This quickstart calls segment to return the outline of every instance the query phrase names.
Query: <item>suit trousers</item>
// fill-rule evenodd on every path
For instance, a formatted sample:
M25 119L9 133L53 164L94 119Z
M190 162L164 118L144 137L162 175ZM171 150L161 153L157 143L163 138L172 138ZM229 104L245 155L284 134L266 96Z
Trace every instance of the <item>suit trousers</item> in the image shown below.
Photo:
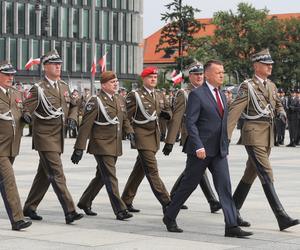
M71 212L75 211L74 203L71 195L67 187L66 183L66 179L63 170L63 168L59 152L53 152L39 151L40 160L38 169L32 185L28 196L24 206L24 210L30 209L36 211L37 207L43 198L48 189L50 184L51 184L56 194L63 209L65 215Z
M147 179L154 194L163 207L169 204L170 200L170 196L165 186L160 177L158 172L157 161L155 156L155 152L147 150L138 150L138 156L133 169L129 177L124 189L122 196L123 201L128 205L132 204L134 198L136 194L138 188L145 175Z
M11 223L13 224L13 223L24 219L21 203L18 191L14 174L13 167L14 157L2 157L1 155L0 160L0 190L4 203L7 213Z
M214 185L219 197L223 212L225 220L226 227L230 227L237 226L237 215L236 208L234 202L232 198L231 187L231 183L229 173L227 158L225 157L220 157L219 155L212 157L207 157L203 160L199 159L196 155L188 154L186 164L185 174L171 202L167 208L164 215L172 220L175 220L179 212L181 207L189 197L196 188L199 183L199 179L203 176L207 166L212 174Z
M256 178L258 176L262 184L269 183L274 181L272 168L270 164L269 157L271 151L271 147L259 146L245 146L246 150L248 154L248 159L246 164L246 168L243 175L242 180L243 182L248 184L252 184Z
M80 199L78 203L78 207L83 208L91 208L92 204L93 201L102 188L104 184L104 182L103 182L100 170L100 168L97 164L95 177L91 180L88 186L85 190Z
M101 155L95 155L95 158L100 169L100 172L102 177L102 181L105 185L114 213L116 214L121 211L126 210L127 208L125 204L120 197L118 184L118 180L116 176L116 169L115 164L116 166L117 157L113 156Z

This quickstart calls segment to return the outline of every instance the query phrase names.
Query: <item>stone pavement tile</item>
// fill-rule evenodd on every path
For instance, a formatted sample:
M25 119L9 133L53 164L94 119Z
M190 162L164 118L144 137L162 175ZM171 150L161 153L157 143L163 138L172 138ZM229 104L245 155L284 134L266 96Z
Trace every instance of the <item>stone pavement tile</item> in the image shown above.
M97 247L96 250L115 250L119 249L126 250L154 250L160 249L167 250L190 250L201 249L218 250L222 250L236 248L236 246L232 245L226 245L204 242L200 242L188 240L171 239L166 237L154 237L147 240L130 242L128 243L124 243L120 246L114 244L110 246L106 245L102 247Z
M52 242L47 241L35 240L28 239L24 238L18 237L13 239L1 241L0 246L0 250L10 250L14 249L19 250L76 250L88 250L92 249L89 247L77 245L68 244Z

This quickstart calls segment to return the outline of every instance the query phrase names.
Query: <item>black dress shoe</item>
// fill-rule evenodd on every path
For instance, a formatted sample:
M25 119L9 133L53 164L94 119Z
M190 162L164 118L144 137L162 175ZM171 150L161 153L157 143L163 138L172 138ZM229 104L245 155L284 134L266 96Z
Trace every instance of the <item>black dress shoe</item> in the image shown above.
M140 212L140 210L135 208L134 208L132 204L128 205L127 204L127 209L129 212L136 213Z
M211 213L215 213L222 208L222 207L219 201L212 201L210 202L209 202Z
M79 213L78 213L75 211L68 213L65 217L66 224L70 224L76 220L81 220L79 219L83 218L83 214Z
M43 219L41 215L40 217L36 212L36 211L29 209L25 210L24 209L23 213L25 217L28 217L33 220L41 220Z
M296 144L295 143L291 143L287 145L285 146L287 147L296 147Z
M96 216L98 214L96 212L92 211L91 207L85 207L78 205L78 207L84 211L86 215L92 216Z
M116 219L119 220L123 220L133 217L133 215L126 210L122 210L124 211L119 211L116 216Z
M245 227L249 227L252 225L247 221L243 220L243 219L240 215L238 210L237 215L237 222L238 226Z
M171 232L181 233L184 231L180 228L179 228L175 220L171 220L171 219L165 216L163 218L163 222L166 226L168 231Z
M188 205L187 207L184 203L181 207L181 209L186 210L184 209L188 209Z
M13 223L12 226L12 230L14 230L18 231L22 229L26 228L32 225L32 222L30 221L20 220L18 221Z
M236 227L225 228L225 237L230 237L243 238L253 235L253 233L251 232L245 231L240 228L241 227L236 226Z

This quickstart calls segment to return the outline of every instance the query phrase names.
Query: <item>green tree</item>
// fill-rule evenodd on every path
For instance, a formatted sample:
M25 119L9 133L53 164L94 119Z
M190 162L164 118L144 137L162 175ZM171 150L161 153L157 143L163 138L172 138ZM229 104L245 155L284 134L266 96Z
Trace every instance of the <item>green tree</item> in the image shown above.
M195 13L201 11L191 6L182 4L182 0L175 0L169 4L165 5L168 10L167 12L161 14L161 20L167 23L163 28L161 32L160 40L156 47L156 52L164 51L166 57L171 57L177 50L178 56L176 57L177 69L179 72L184 67L186 60L184 57L187 55L187 50L191 45L194 39L193 36L196 33L202 28L202 24L195 19Z

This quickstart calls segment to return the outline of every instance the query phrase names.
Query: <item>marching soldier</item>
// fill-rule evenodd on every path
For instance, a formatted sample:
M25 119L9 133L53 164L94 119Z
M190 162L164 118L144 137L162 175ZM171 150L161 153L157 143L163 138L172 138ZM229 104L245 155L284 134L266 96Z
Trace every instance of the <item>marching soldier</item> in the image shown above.
M13 88L12 87L13 79L16 71L10 63L6 61L0 62L0 190L7 213L12 226L12 230L20 230L28 227L32 224L31 221L25 221L22 209L13 169L13 164L16 156L18 155L24 122L30 123L30 117L23 113L23 100L22 93Z
M170 154L172 150L179 130L181 130L181 136L180 145L184 146L187 138L187 132L185 124L185 118L186 106L189 93L194 89L200 87L203 83L204 78L203 75L203 66L200 62L196 62L191 64L188 68L190 82L186 89L179 90L176 94L174 102L173 111L173 115L168 127L167 137L165 141L165 145L162 152L166 155ZM222 208L215 196L206 173L205 172L201 180L199 180L199 184L210 206L211 213L214 213ZM178 188L184 176L184 171L178 178L173 187L171 191L172 198ZM187 205L183 205L181 209L187 209Z
M145 175L149 182L151 188L154 194L164 209L170 201L170 197L160 177L159 176L156 155L160 145L160 136L158 118L163 117L169 120L171 117L171 112L167 102L161 93L157 92L155 88L157 85L157 68L149 67L142 71L141 75L143 82L143 87L135 91L131 91L126 97L128 119L131 120L135 134L136 142L136 148L138 151L138 155L133 169L129 177L122 195L123 200L127 206L129 212L139 212L139 210L133 207L132 203L137 191L137 189Z
M289 147L296 147L296 142L298 131L298 115L297 108L298 100L296 96L296 91L295 89L291 89L290 91L290 95L287 102L287 112L288 124L290 139L290 143L286 146Z
M64 212L66 224L69 224L76 220L82 219L83 215L76 212L73 200L66 185L66 181L60 156L63 152L64 146L64 133L66 120L71 129L76 126L77 107L70 96L69 86L60 79L62 60L55 49L43 56L41 62L44 66L45 78L40 82L33 85L25 102L25 108L32 114L33 130L33 149L38 151L40 159L38 169L30 191L24 206L24 215L29 217L34 220L43 220L36 212L37 208L51 184L60 202Z
M254 70L254 76L250 79L246 80L241 84L236 98L230 107L228 121L228 134L230 139L237 121L242 113L245 118L244 124L241 131L241 137L239 143L245 146L248 156L245 172L235 191L233 196L237 209L241 209L253 182L257 176L259 177L265 194L271 208L277 219L280 230L283 230L292 226L299 224L299 220L291 218L285 211L276 193L273 181L273 171L269 160L269 156L271 152L271 148L274 143L273 126L275 113L285 120L286 115L280 100L277 95L277 90L275 84L267 78L272 74L272 64L274 63L268 49L267 49L253 55L252 59ZM250 226L249 222L244 221L239 217L240 225L246 226Z
M87 152L93 154L97 162L97 171L95 177L84 192L77 206L84 210L87 215L97 215L91 209L91 205L93 200L104 184L105 184L113 210L118 220L124 220L133 216L127 211L127 207L121 199L119 194L118 181L116 174L116 164L118 156L122 156L122 130L124 129L127 135L133 140L134 138L133 130L126 116L126 113L122 110L119 99L115 94L118 87L118 80L116 74L110 70L102 73L100 78L101 88L99 96L92 96L87 102L84 113L82 122L79 129L79 133L74 147L74 151L71 159L73 163L78 164L86 147L87 138L89 141Z

